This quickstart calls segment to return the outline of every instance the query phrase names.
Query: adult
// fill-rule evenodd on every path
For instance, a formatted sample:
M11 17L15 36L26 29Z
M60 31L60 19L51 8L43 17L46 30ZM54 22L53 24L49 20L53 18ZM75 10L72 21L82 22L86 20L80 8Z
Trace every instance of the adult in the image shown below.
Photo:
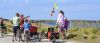
M18 13L16 13L16 16L11 19L11 20L13 24L13 34L12 41L14 41L14 37L16 41L17 40L16 37L17 32L19 28L20 16L19 18L20 14Z
M58 31L60 32L63 39L64 39L64 12L61 10L60 10L57 21L57 26L59 27Z
M5 36L7 34L7 30L4 23L4 19L1 17L0 19L0 23L1 33L2 37L5 33Z

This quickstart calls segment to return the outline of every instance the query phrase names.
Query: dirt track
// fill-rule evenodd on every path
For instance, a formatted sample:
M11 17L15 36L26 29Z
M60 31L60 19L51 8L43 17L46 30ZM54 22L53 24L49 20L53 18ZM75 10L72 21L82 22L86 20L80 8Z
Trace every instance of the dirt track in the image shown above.
M16 41L12 42L12 34L8 34L5 36L1 36L0 34L0 43L27 43L25 42L20 42ZM56 40L56 43L81 43L79 42L66 40ZM43 41L39 42L35 40L34 40L28 43L54 43L52 42L51 42L47 39L43 39L41 40Z

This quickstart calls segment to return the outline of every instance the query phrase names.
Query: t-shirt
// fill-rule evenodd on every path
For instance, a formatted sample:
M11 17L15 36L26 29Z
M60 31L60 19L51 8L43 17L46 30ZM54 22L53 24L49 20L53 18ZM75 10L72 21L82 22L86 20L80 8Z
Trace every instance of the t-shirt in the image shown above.
M0 17L0 25L2 21L2 20Z
M27 22L25 22L24 25L24 30L29 30L30 28L30 24Z
M19 23L20 19L19 21L20 18L16 16L11 19L13 23L13 26L19 26Z
M0 19L0 26L4 26L4 24L3 21L4 23L3 19Z
M20 17L20 25L23 25L24 23L24 18L22 17Z
M57 24L62 27L64 26L64 15L61 14L61 12L58 16L57 20Z
M64 24L64 28L68 28L69 22L68 20L65 20Z

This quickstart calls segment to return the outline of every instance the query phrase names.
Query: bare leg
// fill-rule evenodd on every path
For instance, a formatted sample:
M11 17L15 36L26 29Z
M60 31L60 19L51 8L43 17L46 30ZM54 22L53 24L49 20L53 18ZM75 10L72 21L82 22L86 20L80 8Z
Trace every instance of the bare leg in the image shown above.
M17 37L15 32L15 39L17 42Z
M6 35L6 29L4 29L4 35Z
M7 33L7 29L5 29L5 36Z
M23 30L21 29L20 33L20 37L21 41L23 41L24 42L22 38L22 34Z
M13 33L12 41L14 41L15 33Z
M24 42L22 38L22 33L20 33L19 40L20 43L20 40Z
M3 29L1 29L1 34L3 37Z
M26 34L24 30L24 39L25 41Z

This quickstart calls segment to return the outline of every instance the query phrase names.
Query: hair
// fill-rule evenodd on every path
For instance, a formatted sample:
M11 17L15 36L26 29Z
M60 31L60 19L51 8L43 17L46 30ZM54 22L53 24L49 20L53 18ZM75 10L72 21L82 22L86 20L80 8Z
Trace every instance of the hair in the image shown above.
M61 9L60 12L60 13L64 15L64 13Z
M25 22L28 22L27 18L26 20L25 18Z
M16 16L19 17L21 15L18 13L16 13Z
M22 18L24 15L21 15Z

